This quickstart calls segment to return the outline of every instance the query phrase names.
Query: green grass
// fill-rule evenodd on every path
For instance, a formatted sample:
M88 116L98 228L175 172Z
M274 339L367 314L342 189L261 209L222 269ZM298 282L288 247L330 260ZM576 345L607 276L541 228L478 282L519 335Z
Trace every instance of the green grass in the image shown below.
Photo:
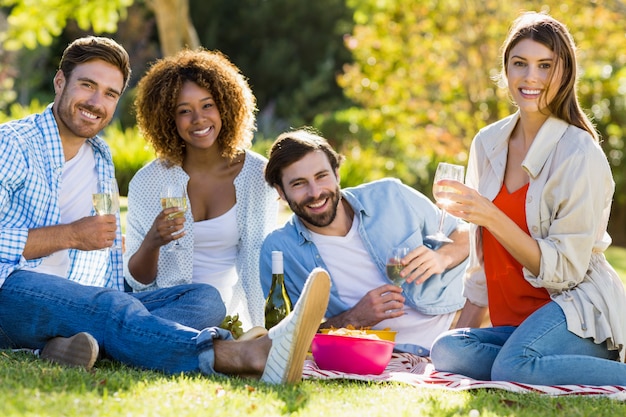
M0 413L4 417L15 416L159 416L163 417L208 416L386 416L468 416L471 410L478 410L481 417L494 416L544 417L557 416L623 416L626 404L606 398L570 397L551 397L534 394L518 394L500 390L476 390L457 392L415 387L396 383L367 383L352 381L305 381L295 386L268 386L257 381L218 377L209 378L198 375L166 376L156 372L140 371L108 361L100 361L92 372L57 366L35 359L30 354L7 352L0 352Z
M605 253L607 259L619 274L623 282L626 284L626 248L620 247L611 246Z

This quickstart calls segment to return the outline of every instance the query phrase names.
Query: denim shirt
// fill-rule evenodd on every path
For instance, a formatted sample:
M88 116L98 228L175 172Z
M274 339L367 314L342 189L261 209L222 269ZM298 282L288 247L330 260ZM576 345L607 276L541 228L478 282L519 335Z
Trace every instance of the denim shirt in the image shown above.
M425 236L435 233L439 222L440 210L424 195L394 179L385 179L342 190L342 196L350 205L360 220L358 232L372 260L380 273L387 281L391 282L386 276L386 252L393 246L404 245L415 248L424 244L432 248L434 242L424 242ZM316 246L311 239L311 234L297 216L293 215L283 227L272 232L264 241L261 251L261 282L266 298L271 284L271 251L283 251L285 284L291 300L295 304L299 297L307 277L316 266L328 270ZM404 283L403 294L406 299L405 303L422 314L435 315L453 312L461 308L465 300L462 294L462 278L467 260L441 274L431 276L425 283L418 285ZM336 289L333 285L326 314L328 318L336 316L353 307L341 300ZM462 221L451 216L447 216L444 226L444 233L451 234Z
M59 224L61 220L59 201L59 195L65 161L61 140L51 104L44 112L0 125L0 159L2 163L0 170L0 286L13 271L29 266L33 267L38 266L43 258L27 260L22 256L29 229ZM69 249L70 267L67 278L83 284L123 289L122 255L120 251L85 251ZM98 178L102 179L114 177L114 168L109 147L101 138L95 137L86 140L94 151ZM115 244L121 247L121 230L118 226Z

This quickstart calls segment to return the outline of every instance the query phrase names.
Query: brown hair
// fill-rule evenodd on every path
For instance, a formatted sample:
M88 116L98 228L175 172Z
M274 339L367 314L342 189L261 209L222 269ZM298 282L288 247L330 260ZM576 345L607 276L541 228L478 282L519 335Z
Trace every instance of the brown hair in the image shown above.
M305 128L283 133L273 143L269 152L269 159L265 169L265 180L271 186L278 186L284 190L282 182L282 170L286 167L298 161L311 152L320 150L325 153L334 172L338 170L345 157L334 150L326 139L317 134L311 128Z
M224 157L231 158L238 154L242 148L250 147L256 126L255 114L256 110L256 100L245 78L237 67L218 51L210 51L200 48L196 50L185 49L173 56L157 60L139 82L134 103L138 126L159 157L171 164L182 165L185 149L185 143L178 133L175 120L175 105L184 82L190 81L209 91L215 102L222 121L222 126L217 139L217 144Z
M122 46L112 39L104 37L87 36L75 40L66 47L60 60L59 69L68 80L75 67L80 64L96 59L102 60L116 67L122 72L124 83L122 92L127 88L131 74L131 70L129 57L127 52Z
M576 48L574 40L565 25L545 13L525 12L514 21L509 32L508 36L503 45L501 81L505 82L511 49L524 39L529 39L542 44L554 52L556 57L555 66L562 67L562 79L560 84L556 89L556 94L550 103L545 103L550 112L555 116L590 133L595 140L599 139L598 134L590 120L580 107L577 96L577 73ZM546 100L547 90L540 99ZM554 77L554 71L550 78Z

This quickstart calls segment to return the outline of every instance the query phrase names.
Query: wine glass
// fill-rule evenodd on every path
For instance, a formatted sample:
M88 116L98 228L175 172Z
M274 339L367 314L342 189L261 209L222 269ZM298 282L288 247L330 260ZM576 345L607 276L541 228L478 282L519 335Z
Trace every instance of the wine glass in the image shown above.
M399 246L391 249L388 254L386 262L386 272L388 277L395 285L400 286L405 282L405 278L400 275L400 273L404 268L401 262L404 257L410 252L410 248L403 246Z
M164 185L161 191L161 197L160 199L162 208L165 209L172 207L177 207L178 211L169 215L168 218L171 219L183 217L187 209L187 199L186 188L183 184L168 184ZM178 240L175 240L173 245L166 251L170 252L172 251L187 250L179 242Z
M455 190L449 187L445 187L437 184L439 181L445 179L455 180L462 183L464 180L464 166L442 162L438 164L433 183L433 195L436 201L442 206L441 211L441 215L438 230L435 234L426 236L427 239L442 242L453 242L450 238L443 233L443 226L446 213L445 207L449 205L451 201L447 199L439 198L438 195L444 192L454 192Z
M115 177L98 181L96 193L92 194L92 203L97 215L114 215L120 210L119 195L119 189ZM115 245L110 248L113 249L120 249L119 245Z

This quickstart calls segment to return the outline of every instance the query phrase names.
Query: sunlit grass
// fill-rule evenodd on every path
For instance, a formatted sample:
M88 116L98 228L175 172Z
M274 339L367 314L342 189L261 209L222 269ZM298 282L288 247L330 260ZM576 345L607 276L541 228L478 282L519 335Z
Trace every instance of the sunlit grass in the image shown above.
M626 286L626 248L614 246L610 246L607 250L605 254L609 262L615 269L620 276L622 280Z
M576 397L551 397L532 393L522 394L499 390L475 390L458 392L394 383L307 380L295 386L271 386L253 380L195 375L182 375L168 376L157 372L137 370L109 361L99 361L91 372L53 365L35 358L29 354L0 351L0 415L4 417L23 416L125 416L193 417L200 416L276 416L291 415L300 417L317 416L382 416L386 417L407 416L458 417L470 415L470 410L477 410L479 416L555 417L560 416L622 416L625 406L621 402L604 398Z

